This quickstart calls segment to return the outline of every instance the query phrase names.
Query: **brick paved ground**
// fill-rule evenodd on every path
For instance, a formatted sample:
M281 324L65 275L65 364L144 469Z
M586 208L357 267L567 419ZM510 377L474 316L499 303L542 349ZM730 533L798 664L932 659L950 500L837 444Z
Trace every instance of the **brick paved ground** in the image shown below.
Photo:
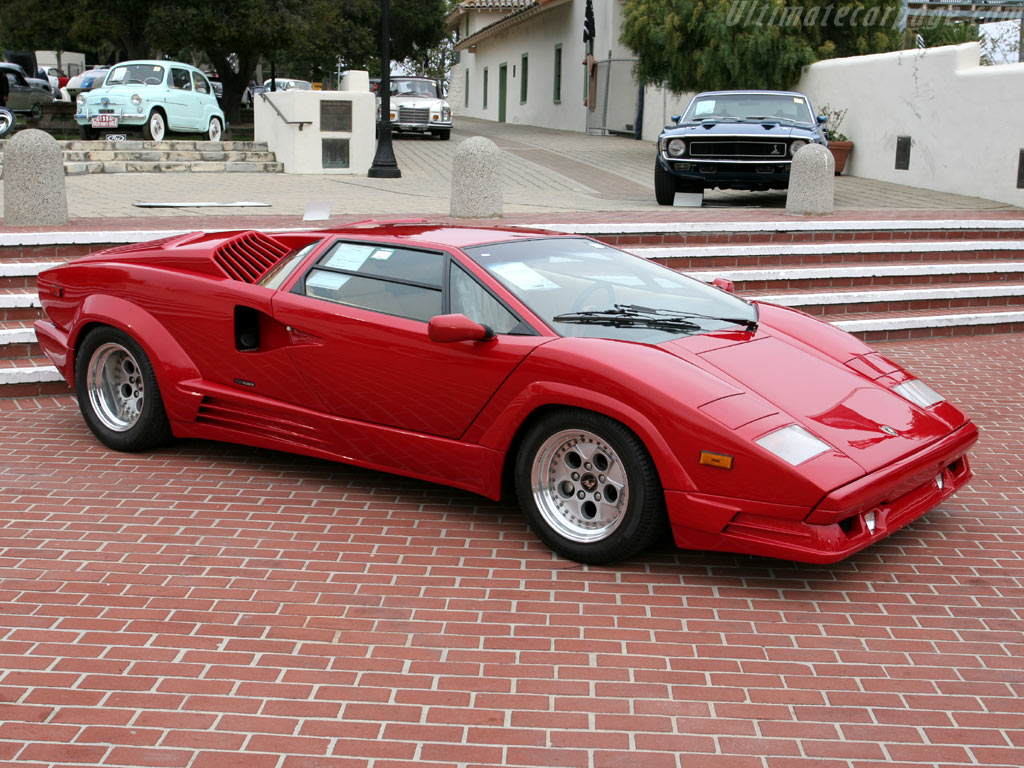
M445 488L305 458L191 440L151 455L113 454L91 439L70 399L0 402L0 757L3 766L179 766L187 768L371 768L494 766L674 768L844 768L1024 765L1024 532L1023 336L1015 335L881 345L886 354L902 361L966 407L985 431L973 458L977 476L971 488L902 533L839 565L823 567L663 548L614 568L589 568L557 559L533 539L515 509Z

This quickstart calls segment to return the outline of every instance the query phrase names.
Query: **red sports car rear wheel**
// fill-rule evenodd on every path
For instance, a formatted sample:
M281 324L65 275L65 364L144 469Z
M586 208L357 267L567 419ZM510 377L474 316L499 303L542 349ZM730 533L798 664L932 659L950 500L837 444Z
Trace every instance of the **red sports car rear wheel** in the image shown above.
M76 387L80 409L87 424L96 436L109 447L123 451L141 451L162 445L170 439L171 433L154 372L145 353L135 340L120 330L108 327L92 330L82 343L76 358Z
M525 437L517 458L516 482L519 499L531 527L541 540L558 553L580 562L599 564L624 559L650 546L662 530L665 518L662 493L653 462L640 440L619 422L592 412L566 409L547 416L532 427Z

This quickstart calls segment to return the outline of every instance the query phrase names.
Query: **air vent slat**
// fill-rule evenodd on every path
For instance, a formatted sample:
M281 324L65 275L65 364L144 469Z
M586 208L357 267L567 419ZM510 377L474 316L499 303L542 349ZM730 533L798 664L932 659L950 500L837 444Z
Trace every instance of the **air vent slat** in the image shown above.
M228 277L244 282L255 283L281 260L289 252L288 248L270 236L257 232L247 232L239 235L218 247L214 254L214 259Z

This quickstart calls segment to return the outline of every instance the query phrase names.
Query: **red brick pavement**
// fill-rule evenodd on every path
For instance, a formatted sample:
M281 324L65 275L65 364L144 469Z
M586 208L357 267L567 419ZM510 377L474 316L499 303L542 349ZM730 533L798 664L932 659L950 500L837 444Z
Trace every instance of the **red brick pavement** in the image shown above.
M184 768L446 768L499 765L584 768L853 768L1024 765L1024 408L1024 335L894 343L881 347L967 407L985 431L973 458L977 476L970 488L908 529L840 564L827 567L663 548L614 568L588 568L556 558L534 540L515 509L450 489L304 458L194 440L148 455L111 454L90 438L70 398L0 402L0 766L180 766Z

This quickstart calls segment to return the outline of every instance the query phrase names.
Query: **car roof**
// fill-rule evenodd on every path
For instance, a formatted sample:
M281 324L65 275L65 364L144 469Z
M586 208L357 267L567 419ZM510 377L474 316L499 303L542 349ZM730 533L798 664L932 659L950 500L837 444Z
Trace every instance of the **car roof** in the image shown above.
M792 91L760 90L753 89L751 90L730 90L710 91L697 93L694 98L713 95L772 95L795 96L806 98L806 95L800 92Z
M130 60L119 62L111 66L110 68L128 65L136 65L141 64L167 67L168 66L178 66L201 71L189 64L183 62L166 60L149 60L144 59L140 60Z

